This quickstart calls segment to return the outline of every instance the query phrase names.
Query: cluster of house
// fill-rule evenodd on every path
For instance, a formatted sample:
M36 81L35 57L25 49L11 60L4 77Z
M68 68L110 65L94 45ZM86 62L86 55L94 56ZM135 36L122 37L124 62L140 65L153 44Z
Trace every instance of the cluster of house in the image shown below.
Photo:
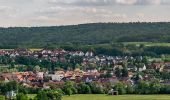
M49 88L48 84L64 84L65 81L73 81L77 83L83 82L87 83L94 82L99 82L103 84L108 83L116 83L120 81L123 82L128 83L132 85L134 84L134 80L133 82L132 78L135 74L135 72L130 68L128 68L128 77L120 78L116 77L114 73L110 73L112 74L112 77L106 78L101 77L101 76L106 74L107 72L107 70L98 71L97 69L90 70L84 71L78 68L72 71L66 71L62 70L58 71L55 71L55 73L51 74L47 72L21 72L5 73L1 73L0 76L0 81L8 82L11 81L15 80L16 81L23 84L25 86L32 87ZM141 79L144 80L151 80L155 79L155 77L148 74L147 73L144 77L140 76ZM159 64L153 64L153 67L151 68L161 68L161 65ZM141 67L140 71L142 71L146 70L146 66L144 64L143 69ZM120 65L116 65L114 68L118 67L121 68L123 67Z
M86 72L83 71L79 69L75 69L74 71L57 71L53 74L49 74L48 72L44 73L45 72L35 72L37 73L29 72L18 72L8 73L4 73L0 74L0 81L8 82L10 81L14 81L14 80L20 83L22 83L27 86L32 87L43 87L44 82L45 83L60 84L65 82L66 81L73 81L77 83L84 82L88 83L89 82L95 81L108 82L116 82L119 80L115 77L109 78L107 80L102 78L100 80L100 75L104 73L105 72L99 72L96 70L89 70Z
M39 50L32 50L23 48L19 48L19 49L0 50L0 55L9 55L10 57L21 56L31 56L36 58L41 57L45 57L43 58L50 57L55 57L59 55L64 55L69 54L73 56L92 56L95 54L91 51L89 51L85 53L81 51L73 51L75 52L66 51L63 49L59 49L51 50L47 49Z
M170 63L152 63L148 65L142 64L138 65L128 64L127 68L128 70L128 77L120 78L115 76L114 70L117 68L122 69L123 69L123 65L121 64L125 61L128 61L128 59L135 59L132 57L121 57L115 56L117 57L112 56L100 55L96 55L91 51L89 51L85 53L81 51L76 51L72 52L70 51L66 51L62 49L51 50L47 50L45 49L37 51L33 51L26 49L17 49L13 50L0 50L0 55L9 55L10 57L23 56L29 56L37 58L45 58L43 59L49 58L53 61L57 61L59 59L64 61L67 59L63 56L65 55L78 56L82 56L83 58L83 64L86 65L90 63L94 63L99 65L97 66L110 66L113 68L113 72L109 72L112 76L113 77L105 78L101 77L101 76L106 74L108 70L98 70L94 68L92 69L81 70L78 68L74 70L70 70L64 71L65 70L56 71L52 74L51 74L47 72L21 72L5 73L1 73L0 76L0 81L8 82L14 80L21 83L26 86L31 87L40 87L49 88L47 84L62 84L66 81L73 81L77 83L82 82L87 82L85 83L96 81L94 82L107 83L116 83L119 81L131 84L135 84L134 83L132 79L137 71L141 72L150 69L150 70L154 70L158 69L159 71L163 71L170 72ZM140 79L145 80L154 80L155 76L148 74L141 76L140 75ZM57 57L60 55L60 58Z

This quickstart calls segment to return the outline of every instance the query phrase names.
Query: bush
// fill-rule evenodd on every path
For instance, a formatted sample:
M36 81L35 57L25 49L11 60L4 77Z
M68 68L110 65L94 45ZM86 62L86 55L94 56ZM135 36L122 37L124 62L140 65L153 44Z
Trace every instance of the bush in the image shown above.
M16 95L16 100L28 100L28 98L26 94L20 93Z

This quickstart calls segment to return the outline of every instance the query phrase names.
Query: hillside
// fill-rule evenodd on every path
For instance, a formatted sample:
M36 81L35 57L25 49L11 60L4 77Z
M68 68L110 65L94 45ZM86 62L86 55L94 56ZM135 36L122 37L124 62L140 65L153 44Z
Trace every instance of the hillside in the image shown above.
M99 44L115 42L170 42L170 23L96 23L92 24L85 24L77 25L61 26L41 27L20 27L4 28L0 28L0 48L6 48L25 47L34 47L34 48L47 46L47 45L68 44L72 43L73 44Z

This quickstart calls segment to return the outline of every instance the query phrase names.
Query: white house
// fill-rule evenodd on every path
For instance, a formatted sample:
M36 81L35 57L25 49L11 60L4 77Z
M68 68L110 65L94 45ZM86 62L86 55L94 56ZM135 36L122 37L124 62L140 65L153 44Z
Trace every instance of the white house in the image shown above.
M53 52L50 50L44 50L40 53L45 54L51 54Z
M80 51L75 51L77 52L70 52L69 54L73 56L84 56L85 55L84 52Z
M60 74L61 75L57 75L53 74L52 76L51 74L52 81L61 81L64 77L64 75Z
M75 54L78 56L84 56L84 52L80 51L77 51Z
M97 73L99 71L96 69L91 69L93 70L89 70L86 72L91 73Z
M5 92L7 93L5 94L7 98L11 98L9 99L13 98L17 95L15 91L12 90L12 91Z
M88 51L85 55L86 56L92 57L94 54L92 51Z
M37 72L37 78L44 78L44 72Z
M145 64L140 67L139 66L139 70L140 72L146 70L146 65Z
M88 76L85 81L86 83L90 83L94 80L88 78Z

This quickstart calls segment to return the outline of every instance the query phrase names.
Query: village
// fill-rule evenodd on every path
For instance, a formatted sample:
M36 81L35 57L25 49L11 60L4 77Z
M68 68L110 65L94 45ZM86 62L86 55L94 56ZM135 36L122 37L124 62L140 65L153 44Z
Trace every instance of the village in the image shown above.
M72 81L76 83L86 82L84 83L96 82L104 84L107 83L111 83L113 84L119 82L127 83L132 85L135 84L135 79L136 77L140 78L138 80L150 81L157 80L162 84L169 84L170 82L168 78L168 76L164 77L163 75L159 75L155 74L156 72L163 73L168 73L169 75L170 69L170 62L150 61L149 63L149 60L141 56L140 57L124 56L123 57L104 55L96 55L91 51L89 51L85 53L82 51L66 51L62 49L50 50L42 49L44 50L34 51L34 52L28 49L16 49L14 50L0 50L0 56L9 56L12 60L12 62L15 62L15 58L18 56L24 56L33 58L40 62L42 61L42 59L48 60L51 62L58 62L62 63L66 62L70 62L71 58L69 57L82 57L73 60L75 64L74 68L67 68L67 70L66 70L62 68L56 69L51 70L53 71L45 70L41 70L40 66L36 65L32 71L25 71L21 72L17 71L11 72L0 72L0 81L7 82L13 81L17 81L19 83L23 83L21 84L28 87L39 88L50 88L50 84L60 85L65 83L67 81ZM2 58L0 62L1 64L2 62ZM81 59L82 58L82 61L78 61ZM26 66L25 64L23 67Z

